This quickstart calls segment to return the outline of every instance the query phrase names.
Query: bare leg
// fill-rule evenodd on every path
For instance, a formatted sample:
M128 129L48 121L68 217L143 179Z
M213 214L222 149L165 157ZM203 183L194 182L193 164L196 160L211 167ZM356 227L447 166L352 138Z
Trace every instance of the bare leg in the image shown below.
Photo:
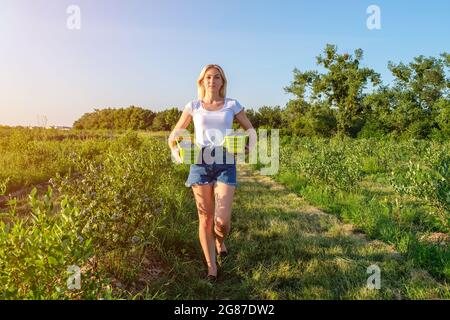
M199 219L199 237L201 245L208 267L208 274L216 276L217 274L216 256L215 249L215 240L213 231L214 213L214 200L213 193L214 189L213 185L193 185L192 187L197 207Z
M215 206L215 219L214 230L216 238L216 247L218 252L226 251L224 240L230 231L231 223L232 202L234 196L235 186L231 186L220 182L215 184L214 191L216 201Z

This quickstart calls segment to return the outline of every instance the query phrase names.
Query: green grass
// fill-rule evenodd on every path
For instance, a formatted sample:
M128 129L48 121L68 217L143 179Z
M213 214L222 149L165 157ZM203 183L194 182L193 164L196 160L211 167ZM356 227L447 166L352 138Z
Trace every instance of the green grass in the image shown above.
M180 299L421 299L450 298L450 288L432 278L426 271L416 268L411 260L395 251L393 247L377 240L371 241L361 234L353 233L335 217L324 213L311 206L295 194L274 184L266 178L252 174L245 167L241 167L240 184L233 207L232 230L227 245L231 253L222 264L218 283L213 287L202 279L206 269L202 262L203 257L197 238L196 212L191 212L192 221L187 225L183 225L183 237L175 244L177 248L167 252L164 258L172 268L169 273L161 278L147 290L148 298L156 294L159 298ZM367 288L367 268L374 263L381 268L381 290L372 290Z
M330 192L325 186L316 184L312 185L297 175L285 171L276 177L278 181L314 205L337 216L344 222L353 224L373 239L380 239L395 246L396 250L409 257L417 267L423 268L443 281L447 281L450 275L450 254L448 246L421 241L421 236L427 235L439 230L438 226L434 230L433 226L434 220L432 216L428 215L426 210L418 201L403 199L397 202L394 201L398 196L386 190L374 192L370 190L370 186L366 189L362 189L358 193L340 192Z
M213 286L204 280L206 269L198 237L198 219L192 192L183 186L190 166L172 164L166 142L167 132L129 134L111 143L100 133L79 134L39 131L6 131L0 139L0 147L5 151L0 159L5 164L0 172L21 187L26 180L30 185L64 171L71 166L82 173L81 179L55 179L68 185L55 191L55 200L60 201L67 193L73 200L73 208L81 213L79 223L89 215L103 230L84 233L86 241L92 240L92 256L88 264L100 278L84 282L87 287L77 294L66 296L53 290L52 270L43 267L48 281L40 283L46 289L38 296L46 298L58 297L124 299L450 299L450 290L445 274L449 274L447 250L443 247L419 241L422 235L442 230L442 226L434 220L425 203L409 195L399 196L388 184L386 163L375 155L363 160L361 165L362 179L353 190L338 190L283 168L275 180L258 174L246 165L238 165L239 185L233 205L232 230L227 245L230 255L220 263L218 283ZM18 282L26 288L33 286L35 265L26 254L22 260L14 259L14 253L23 249L20 238L23 231L36 232L46 226L30 222L30 208L23 206L15 217L17 228L10 230L8 214L2 214L6 222L0 238L4 245L17 245L16 249L0 250L10 266L19 265L29 274L29 283ZM58 216L51 237L41 239L64 257L60 268L73 258L69 251L60 252ZM367 289L367 267L377 265L381 270L381 290ZM341 181L335 186L345 186L345 181L359 180L360 171L339 175ZM0 268L0 278L7 282L14 278L14 268ZM68 152L80 146L83 151L70 161L64 160ZM38 256L45 264L49 262L45 254L32 249L28 254ZM75 240L80 230L67 223L66 228ZM128 213L120 219L113 218L118 211ZM128 242L137 234L141 242ZM324 177L331 181L334 175L330 172ZM119 234L121 242L116 242L114 232ZM330 156L339 156L339 152L330 152ZM336 167L351 170L351 166ZM53 271L61 275L63 269ZM29 297L37 296L30 292Z
M24 187L30 186L47 181L58 173L63 174L68 173L72 168L73 159L78 157L86 159L94 159L99 158L109 145L111 140L115 137L112 133L97 131L76 131L74 130L64 131L53 129L46 129L36 128L32 129L22 128L0 128L0 184L7 180L5 193L7 193L15 191Z

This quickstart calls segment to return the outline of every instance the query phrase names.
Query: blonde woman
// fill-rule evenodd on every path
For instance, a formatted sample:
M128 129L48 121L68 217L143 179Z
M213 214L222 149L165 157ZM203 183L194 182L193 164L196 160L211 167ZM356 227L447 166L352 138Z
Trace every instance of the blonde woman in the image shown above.
M178 151L176 147L176 141L182 128L186 129L193 119L195 130L195 144L201 148L201 159L190 165L190 172L185 185L192 188L196 203L199 219L199 238L207 266L207 280L214 283L217 279L216 250L220 257L226 256L228 252L224 241L230 230L232 203L235 190L237 186L235 156L227 152L223 147L224 137L232 128L233 118L237 121L250 136L250 145L246 147L246 153L253 147L256 140L256 133L243 108L237 100L226 97L227 81L223 70L219 65L210 64L203 68L197 80L198 98L187 103L178 122L169 137L168 142L174 156L178 157ZM214 161L207 161L207 156Z

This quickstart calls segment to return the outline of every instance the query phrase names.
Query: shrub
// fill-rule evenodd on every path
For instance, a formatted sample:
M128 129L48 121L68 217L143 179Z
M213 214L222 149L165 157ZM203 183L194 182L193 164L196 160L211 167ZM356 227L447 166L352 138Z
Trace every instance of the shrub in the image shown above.
M68 267L73 265L82 267L92 254L92 242L81 233L79 220L80 212L71 199L67 197L63 198L60 204L60 209L55 210L52 200L52 190L50 186L43 200L38 200L36 188L29 195L31 207L31 217L27 219L16 216L14 208L3 214L0 223L0 287L3 288L1 295L2 299L58 299L90 296L95 297L97 291L90 292L84 291L83 287L77 291L70 290L66 284L69 276ZM88 279L90 275L82 275ZM89 286L82 284L85 288Z

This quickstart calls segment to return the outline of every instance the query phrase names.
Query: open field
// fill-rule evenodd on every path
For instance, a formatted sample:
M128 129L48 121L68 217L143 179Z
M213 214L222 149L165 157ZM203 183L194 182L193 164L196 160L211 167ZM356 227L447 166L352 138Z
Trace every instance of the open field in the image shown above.
M172 164L166 142L167 132L152 134L141 132L118 133L90 132L29 131L4 129L1 136L0 175L5 195L0 199L0 283L2 298L51 299L118 299L422 299L449 298L448 199L442 196L449 188L447 166L449 145L420 141L389 142L362 140L345 141L289 138L282 139L279 174L274 177L262 176L256 166L238 165L238 188L233 206L232 230L227 244L231 254L222 262L218 283L213 287L203 279L205 269L197 234L197 214L191 190L184 186L189 166ZM368 269L376 265L381 272L381 289L367 288ZM82 280L80 289L68 288L69 266L79 266Z

